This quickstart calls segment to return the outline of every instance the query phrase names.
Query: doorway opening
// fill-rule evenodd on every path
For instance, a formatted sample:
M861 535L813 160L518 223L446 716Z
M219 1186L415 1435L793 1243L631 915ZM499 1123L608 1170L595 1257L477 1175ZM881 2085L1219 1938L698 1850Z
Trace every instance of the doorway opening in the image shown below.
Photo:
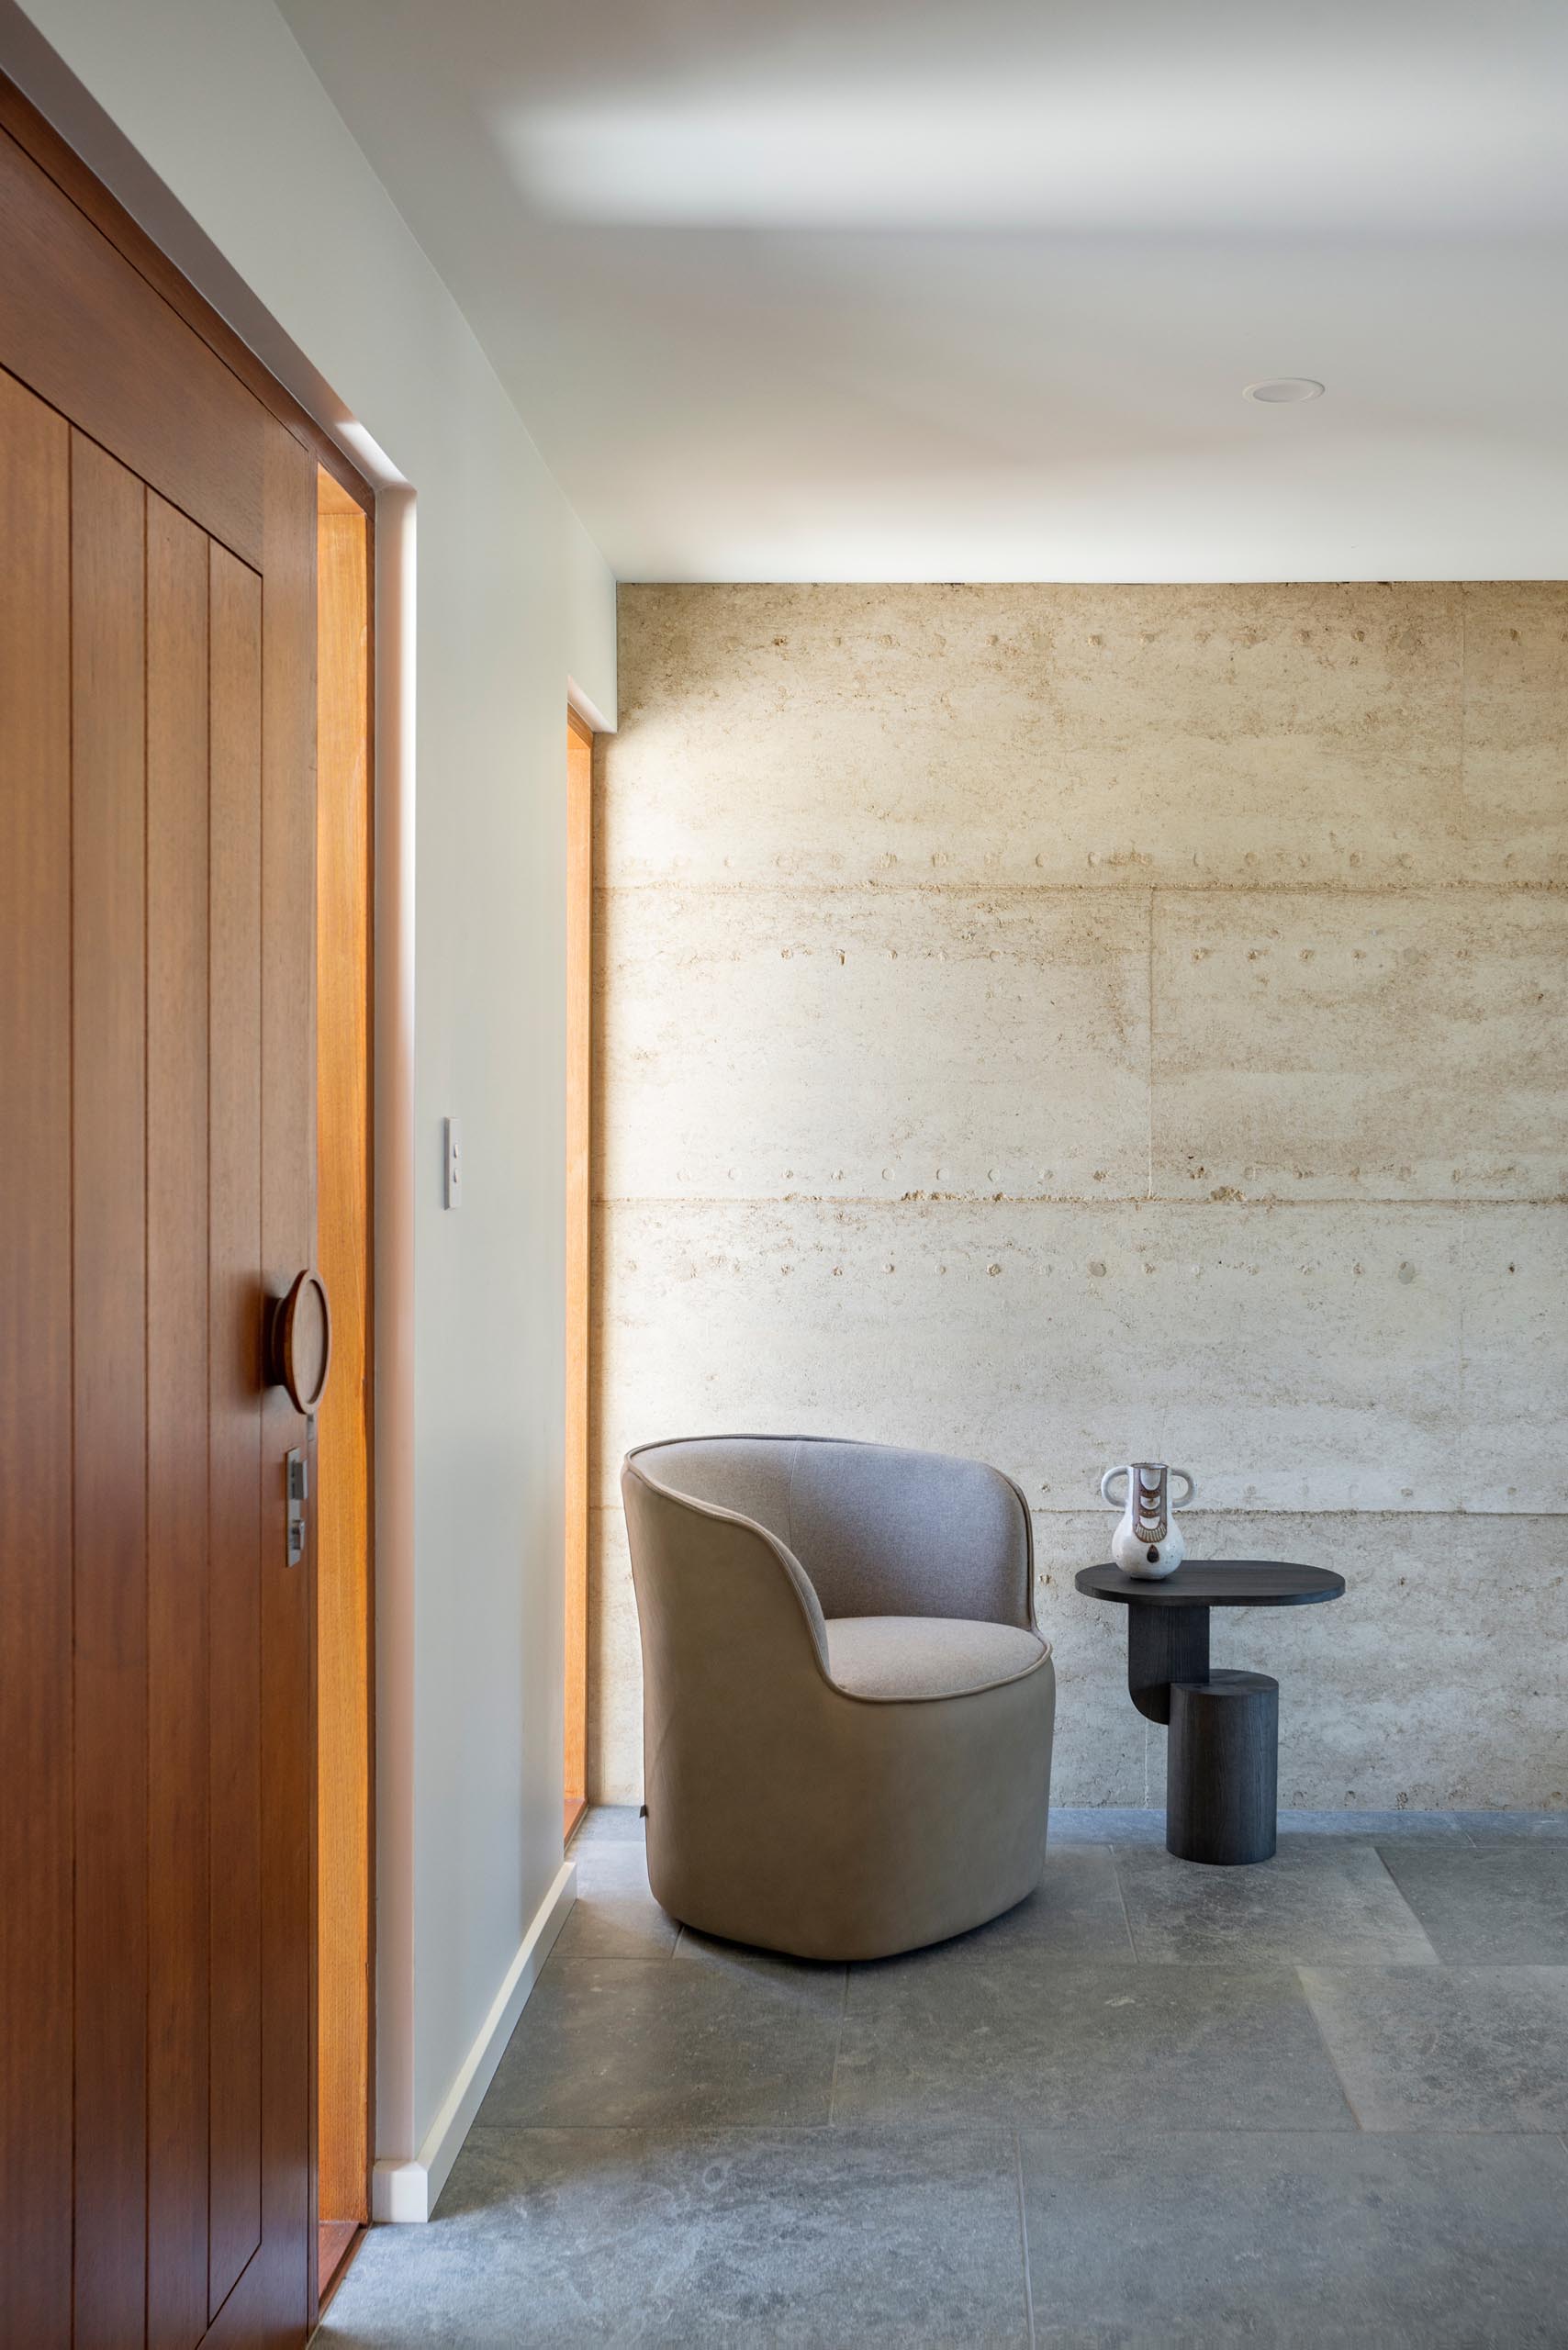
M566 733L566 1045L565 1540L565 1673L564 1836L568 1841L588 1807L588 1689L591 1107L592 807L593 732L568 705Z
M324 468L318 472L317 1127L318 1265L332 1306L332 1369L317 1421L317 1988L318 2299L328 2294L370 2216L373 1998L372 1768L373 1547L372 1278L373 857L371 516Z

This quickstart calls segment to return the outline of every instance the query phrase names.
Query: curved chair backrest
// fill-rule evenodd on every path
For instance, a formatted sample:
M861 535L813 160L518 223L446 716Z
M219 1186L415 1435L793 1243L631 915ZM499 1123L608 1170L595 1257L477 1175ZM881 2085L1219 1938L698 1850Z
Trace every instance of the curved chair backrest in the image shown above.
M642 1447L627 1457L627 1471L665 1492L734 1514L760 1527L802 1568L823 1616L917 1615L975 1618L1032 1628L1032 1538L1027 1505L1013 1482L985 1463L907 1449L831 1438L735 1436L678 1440Z

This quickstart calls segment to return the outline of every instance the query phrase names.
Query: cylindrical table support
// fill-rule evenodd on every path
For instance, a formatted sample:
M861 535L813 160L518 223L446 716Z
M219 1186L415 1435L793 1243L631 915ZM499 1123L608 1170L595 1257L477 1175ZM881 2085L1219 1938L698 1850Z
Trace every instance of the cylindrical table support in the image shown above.
M1167 1848L1178 1858L1216 1865L1248 1864L1271 1858L1276 1850L1278 1684L1272 1678L1247 1673L1218 1671L1204 1681L1174 1682L1170 1686L1167 1778Z

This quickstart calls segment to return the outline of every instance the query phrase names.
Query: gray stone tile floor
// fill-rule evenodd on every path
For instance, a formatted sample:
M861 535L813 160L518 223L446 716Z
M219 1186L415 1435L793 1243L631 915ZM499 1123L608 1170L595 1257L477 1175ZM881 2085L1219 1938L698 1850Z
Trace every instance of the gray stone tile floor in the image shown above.
M340 2350L508 2350L519 2344L1051 2344L1068 2350L1242 2344L1258 2350L1488 2350L1568 2341L1568 1814L1285 1813L1276 1860L1253 1870L1211 1871L1170 1859L1159 1812L1056 1811L1042 1891L1001 1921L931 1951L865 1966L803 1965L683 1930L651 1898L634 1811L598 1810L574 1841L579 1892L429 2227L374 2229L328 2311L319 2340Z

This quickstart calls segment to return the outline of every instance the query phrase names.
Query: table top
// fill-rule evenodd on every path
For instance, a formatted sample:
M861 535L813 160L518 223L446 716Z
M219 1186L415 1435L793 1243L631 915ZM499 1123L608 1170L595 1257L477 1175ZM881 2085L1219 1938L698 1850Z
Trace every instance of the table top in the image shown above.
M1309 1605L1337 1598L1346 1591L1344 1577L1331 1571L1292 1562L1189 1559L1164 1579L1129 1577L1111 1562L1084 1569L1075 1576L1076 1589L1088 1595L1124 1605L1146 1604L1162 1606L1275 1606Z

